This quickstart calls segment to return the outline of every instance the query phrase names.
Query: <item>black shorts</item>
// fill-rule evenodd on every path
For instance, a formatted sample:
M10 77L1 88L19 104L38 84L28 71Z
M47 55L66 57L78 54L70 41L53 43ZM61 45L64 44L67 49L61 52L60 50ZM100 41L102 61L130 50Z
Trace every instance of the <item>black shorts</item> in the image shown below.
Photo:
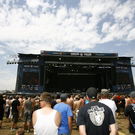
M0 120L3 120L4 112L0 112Z

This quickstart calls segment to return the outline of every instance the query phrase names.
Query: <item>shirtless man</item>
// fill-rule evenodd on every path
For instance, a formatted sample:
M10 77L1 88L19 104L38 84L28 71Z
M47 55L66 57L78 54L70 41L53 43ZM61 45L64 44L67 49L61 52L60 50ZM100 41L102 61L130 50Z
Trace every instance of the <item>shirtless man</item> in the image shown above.
M67 99L66 103L70 106L71 110L73 110L73 99L71 98L71 94L66 95L68 96Z
M133 103L130 98L129 95L126 100L124 101L126 101L125 105L125 109L128 105L131 105ZM128 120L128 128L130 126L130 122ZM128 119L129 119L129 118L128 117Z
M83 98L83 95L80 95L81 107L86 104L85 103L85 102Z
M74 103L73 110L75 110L75 118L77 124L77 122L78 114L79 110L81 107L81 101L79 96L77 95L75 96L76 100Z
M132 103L132 102L131 100L129 96L126 100L125 108L129 105L133 104Z

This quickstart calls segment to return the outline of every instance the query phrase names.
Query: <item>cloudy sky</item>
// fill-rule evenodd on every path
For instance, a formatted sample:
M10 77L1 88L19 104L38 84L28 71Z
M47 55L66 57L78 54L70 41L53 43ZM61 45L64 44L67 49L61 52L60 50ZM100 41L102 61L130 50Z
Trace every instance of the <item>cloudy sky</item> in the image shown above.
M6 89L11 90L15 89L16 78L17 74L17 65L7 65L7 60L13 59L10 55L16 55L19 53L28 53L39 54L41 50L66 51L88 52L111 53L117 53L121 56L131 56L135 57L135 4L134 0L0 0L0 90L4 90ZM135 78L135 70L133 67L133 73Z

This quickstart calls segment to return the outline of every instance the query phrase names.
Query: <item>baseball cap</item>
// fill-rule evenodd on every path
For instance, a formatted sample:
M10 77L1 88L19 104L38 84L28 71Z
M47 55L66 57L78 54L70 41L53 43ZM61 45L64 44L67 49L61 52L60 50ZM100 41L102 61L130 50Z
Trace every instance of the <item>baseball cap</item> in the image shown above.
M67 98L67 94L61 94L60 99L61 97L61 101L66 101Z
M106 89L102 89L101 92L101 94L106 95L110 94L109 93L109 90Z
M133 91L128 95L131 97L135 98L135 91Z
M97 98L97 90L93 87L91 87L87 89L87 93L88 97L93 99Z

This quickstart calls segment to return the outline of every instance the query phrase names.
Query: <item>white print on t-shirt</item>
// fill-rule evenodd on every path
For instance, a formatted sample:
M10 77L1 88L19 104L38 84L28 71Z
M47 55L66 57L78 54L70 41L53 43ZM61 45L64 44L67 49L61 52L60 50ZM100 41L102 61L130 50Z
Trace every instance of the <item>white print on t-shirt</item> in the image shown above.
M132 107L132 108L135 113L135 107Z
M102 125L102 124L104 120L104 108L102 107L95 106L91 106L90 109L87 110L87 111L89 115L89 117L91 121L94 125L98 126Z

